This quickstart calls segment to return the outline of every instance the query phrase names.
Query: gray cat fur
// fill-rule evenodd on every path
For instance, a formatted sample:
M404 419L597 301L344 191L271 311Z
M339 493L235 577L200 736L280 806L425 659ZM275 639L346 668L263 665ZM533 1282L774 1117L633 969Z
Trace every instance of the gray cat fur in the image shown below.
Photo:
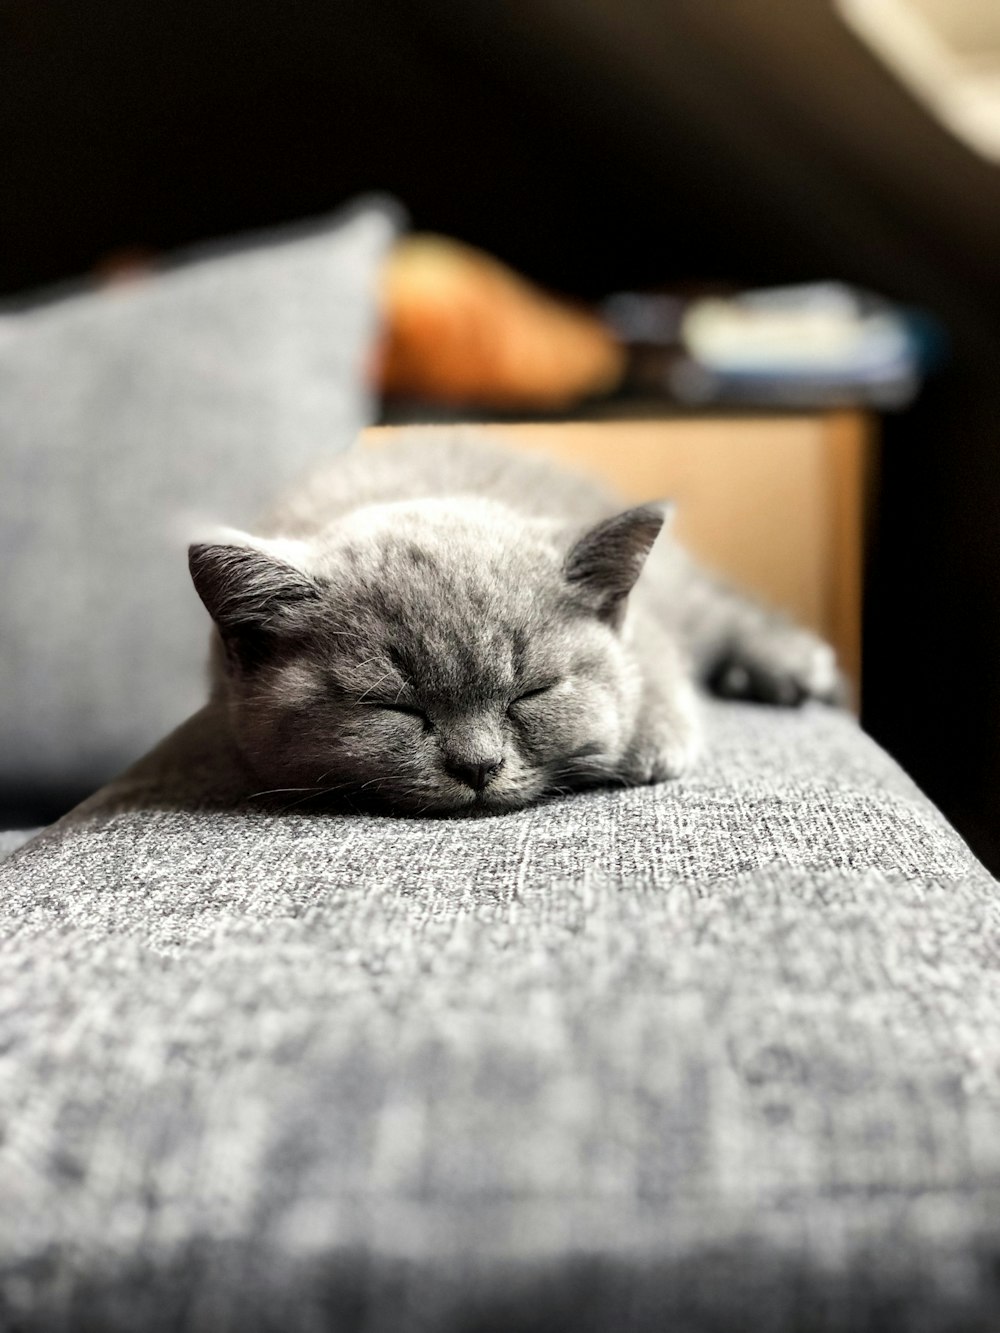
M230 531L190 547L190 566L196 588L216 624L212 698L224 710L234 740L264 789L284 798L349 800L414 814L514 810L542 796L590 785L649 783L679 776L696 760L703 739L697 688L780 703L835 696L839 686L834 654L821 640L744 597L698 567L669 535L666 504L627 510L593 480L558 468L546 459L498 448L475 430L434 435L424 431L341 456L272 516L259 537Z

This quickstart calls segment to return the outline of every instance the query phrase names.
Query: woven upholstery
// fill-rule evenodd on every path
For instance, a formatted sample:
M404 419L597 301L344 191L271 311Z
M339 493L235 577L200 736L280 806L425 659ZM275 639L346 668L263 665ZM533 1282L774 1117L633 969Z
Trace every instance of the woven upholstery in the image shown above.
M494 819L398 820L277 808L237 798L252 790L209 713L201 714L142 765L0 865L1 1323L20 1330L163 1330L406 1333L410 1330L927 1330L1000 1328L1000 941L996 884L907 778L846 716L818 707L795 712L712 705L709 755L687 780L654 788L586 793Z

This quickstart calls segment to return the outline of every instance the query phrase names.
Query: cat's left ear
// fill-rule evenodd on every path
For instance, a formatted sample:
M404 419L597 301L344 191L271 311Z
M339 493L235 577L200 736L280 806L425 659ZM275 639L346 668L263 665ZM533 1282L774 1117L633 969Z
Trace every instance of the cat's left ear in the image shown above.
M638 579L650 550L665 523L673 514L673 502L665 501L646 504L623 512L594 527L578 540L569 553L564 568L564 577L586 600L598 617L617 626L623 617L626 599Z
M231 661L248 668L258 662L300 622L302 610L320 598L320 586L303 567L306 548L302 543L287 541L266 541L227 529L217 540L192 544L189 548L189 568L196 589L217 627Z

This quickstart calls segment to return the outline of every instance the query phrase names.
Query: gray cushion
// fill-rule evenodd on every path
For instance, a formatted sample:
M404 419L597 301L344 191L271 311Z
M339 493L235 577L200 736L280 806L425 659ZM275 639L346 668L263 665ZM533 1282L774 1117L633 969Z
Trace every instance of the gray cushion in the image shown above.
M205 690L206 619L187 575L183 546L187 530L200 519L245 526L282 489L325 454L346 445L371 415L363 374L374 328L376 268L394 229L393 210L370 201L321 224L253 237L239 245L203 250L155 279L49 303L0 319L0 726L0 787L93 789L197 708Z
M996 884L911 782L846 716L816 707L796 713L713 705L709 757L681 783L580 795L491 820L398 820L275 808L257 799L209 713L200 715L147 761L0 866L0 1038L3 1114L0 1148L0 1324L30 1330L434 1330L880 1330L1000 1328L1000 942Z
M37 833L39 829L19 829L7 830L0 830L0 859L4 858L21 846Z

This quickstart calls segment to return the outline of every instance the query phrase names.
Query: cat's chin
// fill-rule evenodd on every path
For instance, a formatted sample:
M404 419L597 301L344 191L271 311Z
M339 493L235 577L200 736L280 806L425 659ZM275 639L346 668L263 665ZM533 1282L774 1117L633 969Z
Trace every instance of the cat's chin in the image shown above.
M321 791L293 802L296 812L301 814L342 813L349 812L399 818L423 819L491 817L518 811L544 797L543 791L519 794L509 792L493 795L485 793L462 795L444 792L419 800L394 798L389 792L377 797L370 793L343 790L334 796Z
M296 814L310 815L354 813L400 818L423 819L492 817L517 811L544 798L545 792L460 794L443 792L421 798L394 798L390 792L379 796L360 790L342 789L336 793L320 790L287 800L288 792L300 793L304 788L297 786L287 787L277 786L258 793L260 797L269 797L278 810L293 809Z
M409 810L399 808L396 813L413 817L460 818L487 818L515 812L522 809L538 800L538 796L516 796L508 794L503 796L492 797L481 795L468 800L456 801L443 801L438 807Z
M396 803L387 798L380 803L382 811L400 817L434 819L473 818L489 818L518 811L540 800L544 794L542 790L537 791L492 793L472 793L460 796L442 793L438 799L420 804Z

